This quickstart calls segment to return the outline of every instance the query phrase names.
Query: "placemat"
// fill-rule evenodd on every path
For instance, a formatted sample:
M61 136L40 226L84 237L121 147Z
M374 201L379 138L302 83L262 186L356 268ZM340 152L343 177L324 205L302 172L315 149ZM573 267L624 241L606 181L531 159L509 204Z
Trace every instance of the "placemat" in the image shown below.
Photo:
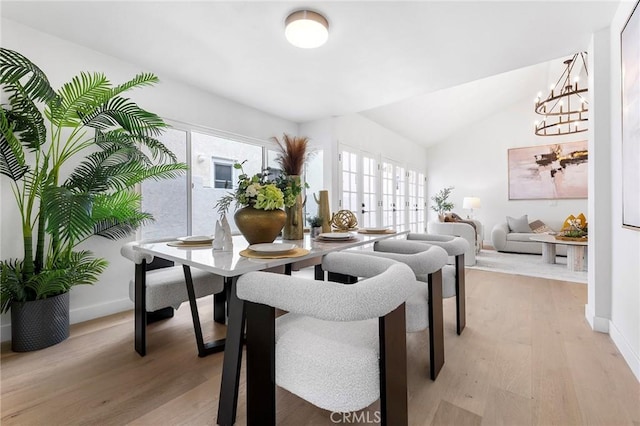
M272 259L291 258L300 257L305 255L309 253L309 250L302 248L293 248L290 252L282 253L261 253L248 249L242 250L239 254L244 257L250 258L261 259Z
M189 244L184 243L181 241L173 241L165 243L169 246L181 248L212 248L213 246L213 242L202 243L196 244L191 243Z
M313 240L314 241L324 243L334 243L351 242L356 241L359 239L355 236L353 236L353 237L345 239L340 239L322 238L318 237Z
M358 233L363 234L395 234L396 232L395 230L389 229L382 231L372 231L364 229L362 229L358 231Z

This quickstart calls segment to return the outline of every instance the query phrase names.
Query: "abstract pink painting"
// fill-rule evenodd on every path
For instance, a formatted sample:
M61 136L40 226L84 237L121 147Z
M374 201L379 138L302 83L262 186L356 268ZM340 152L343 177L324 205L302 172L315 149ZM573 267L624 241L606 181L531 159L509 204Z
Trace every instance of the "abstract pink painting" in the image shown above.
M509 182L509 200L537 199L573 199L588 198L588 145L587 141L573 142L509 149L508 154Z

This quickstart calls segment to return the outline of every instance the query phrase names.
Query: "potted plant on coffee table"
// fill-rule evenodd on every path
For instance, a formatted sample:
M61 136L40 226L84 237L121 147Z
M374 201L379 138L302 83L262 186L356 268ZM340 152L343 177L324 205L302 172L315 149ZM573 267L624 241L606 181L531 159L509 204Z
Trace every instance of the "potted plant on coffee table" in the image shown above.
M12 349L16 351L37 350L60 342L69 336L69 290L76 285L94 284L107 265L107 260L95 257L89 250L79 250L78 245L95 235L115 239L126 236L153 217L139 208L141 199L134 186L146 179L173 178L187 169L157 138L167 125L159 116L143 109L122 94L132 89L155 84L158 80L154 74L140 74L120 85L112 85L103 73L81 73L56 91L51 86L44 72L20 53L0 47L0 82L3 92L3 103L0 109L0 174L10 182L21 221L14 225L22 229L23 258L0 260L0 307L2 312L12 311Z

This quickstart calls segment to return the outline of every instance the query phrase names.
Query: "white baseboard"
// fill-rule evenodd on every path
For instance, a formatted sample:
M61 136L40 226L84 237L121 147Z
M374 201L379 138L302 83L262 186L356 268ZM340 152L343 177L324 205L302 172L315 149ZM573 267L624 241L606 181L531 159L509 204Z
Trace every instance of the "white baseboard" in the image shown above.
M105 303L88 306L70 310L70 323L73 324L82 322L121 312L133 309L133 302L128 298L123 298L123 299L112 301ZM3 342L11 339L11 323L7 324L3 324L0 328L0 337Z
M622 333L617 328L614 323L610 321L609 326L609 333L611 338L635 376L640 383L640 354L634 352L632 347Z
M599 332L604 333L609 333L609 328L610 320L607 318L597 317L594 312L587 303L585 306L585 317L589 324L592 329Z
M104 303L88 306L70 310L70 323L73 324L98 318L133 309L134 306L132 301L128 298L122 298L124 299L115 300Z

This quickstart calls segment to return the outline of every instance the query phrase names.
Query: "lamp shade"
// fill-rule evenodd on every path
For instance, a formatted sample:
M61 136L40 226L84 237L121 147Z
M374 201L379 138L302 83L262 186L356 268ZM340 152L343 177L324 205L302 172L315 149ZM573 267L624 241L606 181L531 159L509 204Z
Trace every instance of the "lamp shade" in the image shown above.
M302 48L315 48L324 44L328 38L328 22L325 17L316 12L305 10L300 10L289 15L285 21L285 35L288 41L294 46Z
M466 209L477 209L481 207L481 202L479 198L477 197L464 197L463 200L463 208Z

